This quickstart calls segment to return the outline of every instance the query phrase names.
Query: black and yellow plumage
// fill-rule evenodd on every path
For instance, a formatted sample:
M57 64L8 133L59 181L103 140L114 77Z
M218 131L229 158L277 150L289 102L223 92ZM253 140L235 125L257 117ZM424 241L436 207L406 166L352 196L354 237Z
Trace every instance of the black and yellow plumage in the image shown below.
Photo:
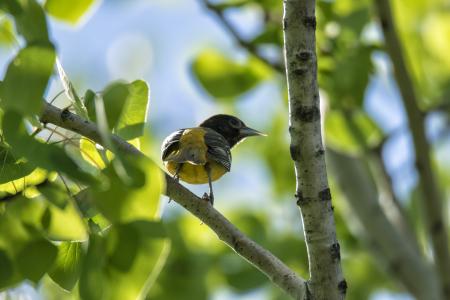
M214 200L212 188L212 182L218 179L231 170L231 149L238 143L246 137L258 135L264 135L258 131L250 128L239 119L233 116L227 115L215 115L202 122L198 127L181 129L168 136L164 141L161 148L162 154L162 159L169 173L176 178L191 184L202 184L209 183L210 192L208 198L212 205Z

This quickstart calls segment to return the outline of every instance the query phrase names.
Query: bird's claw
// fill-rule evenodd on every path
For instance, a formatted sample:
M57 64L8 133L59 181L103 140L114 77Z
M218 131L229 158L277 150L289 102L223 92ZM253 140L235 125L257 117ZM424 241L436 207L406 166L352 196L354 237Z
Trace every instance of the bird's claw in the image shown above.
M205 192L203 196L202 195L202 200L206 201L210 203L212 206L214 203L214 197L211 195L209 195Z

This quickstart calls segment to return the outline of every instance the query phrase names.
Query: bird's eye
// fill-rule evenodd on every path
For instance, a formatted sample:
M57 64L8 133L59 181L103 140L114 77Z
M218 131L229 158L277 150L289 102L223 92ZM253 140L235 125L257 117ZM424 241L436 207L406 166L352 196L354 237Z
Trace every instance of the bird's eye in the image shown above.
M235 119L230 119L229 124L232 126L230 127L236 128L240 128L241 125L239 120Z

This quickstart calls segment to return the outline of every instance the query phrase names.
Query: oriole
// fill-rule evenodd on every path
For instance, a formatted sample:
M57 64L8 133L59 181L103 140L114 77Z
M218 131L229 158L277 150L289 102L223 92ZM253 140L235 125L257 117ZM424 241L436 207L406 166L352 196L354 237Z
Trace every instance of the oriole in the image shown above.
M266 135L254 129L247 127L244 122L234 116L219 114L211 117L202 122L198 127L181 129L174 132L167 137L164 141L161 148L162 154L162 159L169 173L173 175L176 180L180 179L185 182L192 184L209 184L209 196L205 193L203 198L209 201L213 206L214 200L212 182L222 177L225 173L230 171L232 159L230 149L247 137L252 136L263 136Z

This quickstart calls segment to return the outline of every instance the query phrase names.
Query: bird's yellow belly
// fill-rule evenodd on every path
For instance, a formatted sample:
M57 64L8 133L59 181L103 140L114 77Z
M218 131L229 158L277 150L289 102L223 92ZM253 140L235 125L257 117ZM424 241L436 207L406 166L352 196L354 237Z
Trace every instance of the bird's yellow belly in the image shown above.
M184 163L178 175L180 180L192 184L203 184L208 183L208 176L204 165L195 165L188 163ZM218 179L224 175L227 171L223 166L215 162L209 162L211 170L211 180L214 181ZM177 169L178 163L171 161L165 162L165 164L167 169L170 174L175 175Z

